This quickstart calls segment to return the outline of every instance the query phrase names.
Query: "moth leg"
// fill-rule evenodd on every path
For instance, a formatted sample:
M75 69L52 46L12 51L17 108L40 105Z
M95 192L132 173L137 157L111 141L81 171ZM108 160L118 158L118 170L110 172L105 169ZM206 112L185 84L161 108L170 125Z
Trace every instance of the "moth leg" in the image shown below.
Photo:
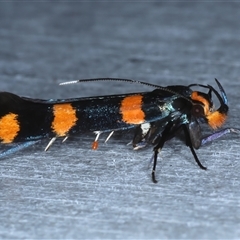
M96 135L94 142L92 144L92 148L93 150L97 150L98 146L98 142L99 136L100 136L102 132L100 131L94 131L94 132Z
M201 164L201 163L197 156L192 143L190 133L189 135L189 131L186 125L183 125L183 129L185 134L186 140L186 144L190 149L193 155L195 160L200 168L204 170L207 170L207 168Z
M201 139L201 145L203 145L209 142L211 142L227 134L232 133L240 133L240 129L232 128L227 128L223 129L212 134L205 137Z
M7 150L0 153L0 158L3 158L9 155L17 152L21 150L37 143L41 141L42 140L37 140L33 141L27 141L23 143L20 143L15 146L12 147Z
M153 162L152 175L152 179L153 183L157 183L157 181L155 177L155 174L157 162L158 153L160 152L163 147L165 142L168 140L169 136L169 134L173 125L174 124L170 121L166 126L162 133L161 137L159 138L159 142L157 144L154 148L153 151L154 151L153 158Z
M151 124L149 123L143 123L136 127L135 132L133 139L131 143L133 147L134 150L137 150L146 147L146 146L148 143L148 139L151 132Z

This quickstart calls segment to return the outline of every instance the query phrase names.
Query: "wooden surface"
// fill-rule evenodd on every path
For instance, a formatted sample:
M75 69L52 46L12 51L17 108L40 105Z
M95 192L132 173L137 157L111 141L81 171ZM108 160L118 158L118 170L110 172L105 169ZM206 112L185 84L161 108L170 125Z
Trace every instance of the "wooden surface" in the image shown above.
M152 184L148 165L152 152L151 147L137 152L125 145L131 140L131 135L117 134L105 145L101 138L99 151L90 150L94 135L87 135L71 138L63 144L59 141L55 143L48 152L42 152L49 140L45 140L40 143L0 161L0 239L16 238L97 239L161 239L165 238L200 239L240 239L240 173L239 135L229 135L198 150L197 154L204 165L209 168L206 172L198 168L188 148L179 140L174 139L164 146L157 169L158 184ZM140 86L130 84L108 83L83 84L71 86L57 86L60 81L99 77L113 77L130 78L162 85L201 83L214 85L214 78L218 78L226 90L230 104L229 118L226 126L239 127L240 59L239 43L240 35L240 3L206 2L191 3L183 2L176 3L104 2L98 3L76 2L66 3L30 2L14 3L0 2L0 89L35 98L63 98L142 91L149 90Z

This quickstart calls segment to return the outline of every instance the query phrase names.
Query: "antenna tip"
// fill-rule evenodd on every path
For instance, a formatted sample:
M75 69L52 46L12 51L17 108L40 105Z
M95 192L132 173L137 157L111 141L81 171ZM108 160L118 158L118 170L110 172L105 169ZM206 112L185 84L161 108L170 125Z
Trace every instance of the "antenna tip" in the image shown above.
M60 83L59 85L63 85L74 84L79 82L79 80L74 80L76 81L69 81Z

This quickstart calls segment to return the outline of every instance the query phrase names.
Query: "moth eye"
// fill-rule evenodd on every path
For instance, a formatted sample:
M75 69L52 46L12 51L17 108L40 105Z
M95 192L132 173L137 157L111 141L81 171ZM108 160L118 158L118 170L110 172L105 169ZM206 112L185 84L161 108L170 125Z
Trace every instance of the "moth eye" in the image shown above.
M203 106L199 105L200 104L195 104L194 106L193 104L192 113L195 117L199 117L204 116L204 110Z

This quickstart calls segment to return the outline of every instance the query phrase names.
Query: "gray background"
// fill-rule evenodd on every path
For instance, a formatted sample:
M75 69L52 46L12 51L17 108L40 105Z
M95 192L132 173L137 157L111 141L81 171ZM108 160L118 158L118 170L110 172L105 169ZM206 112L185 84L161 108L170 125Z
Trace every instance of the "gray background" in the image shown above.
M203 164L208 167L208 171L203 171L198 168L188 148L179 140L175 139L166 144L157 167L158 184L152 184L149 170L147 166L152 153L151 148L136 152L126 145L131 139L131 135L117 134L105 145L101 137L99 151L91 151L91 144L94 138L93 134L69 139L63 144L59 141L53 145L47 153L43 152L48 140L10 156L0 162L0 238L24 238L153 239L167 238L200 239L235 239L240 238L240 175L239 136L230 135L201 148L197 153ZM208 2L162 2L85 2L51 3L41 2L0 3L0 89L35 98L65 98L153 90L139 85L113 83L104 83L82 84L71 86L58 86L58 82L83 78L106 77L130 78L162 85L199 83L215 85L214 77L221 81L228 95L230 103L230 111L227 126L239 127L240 61L240 3Z

